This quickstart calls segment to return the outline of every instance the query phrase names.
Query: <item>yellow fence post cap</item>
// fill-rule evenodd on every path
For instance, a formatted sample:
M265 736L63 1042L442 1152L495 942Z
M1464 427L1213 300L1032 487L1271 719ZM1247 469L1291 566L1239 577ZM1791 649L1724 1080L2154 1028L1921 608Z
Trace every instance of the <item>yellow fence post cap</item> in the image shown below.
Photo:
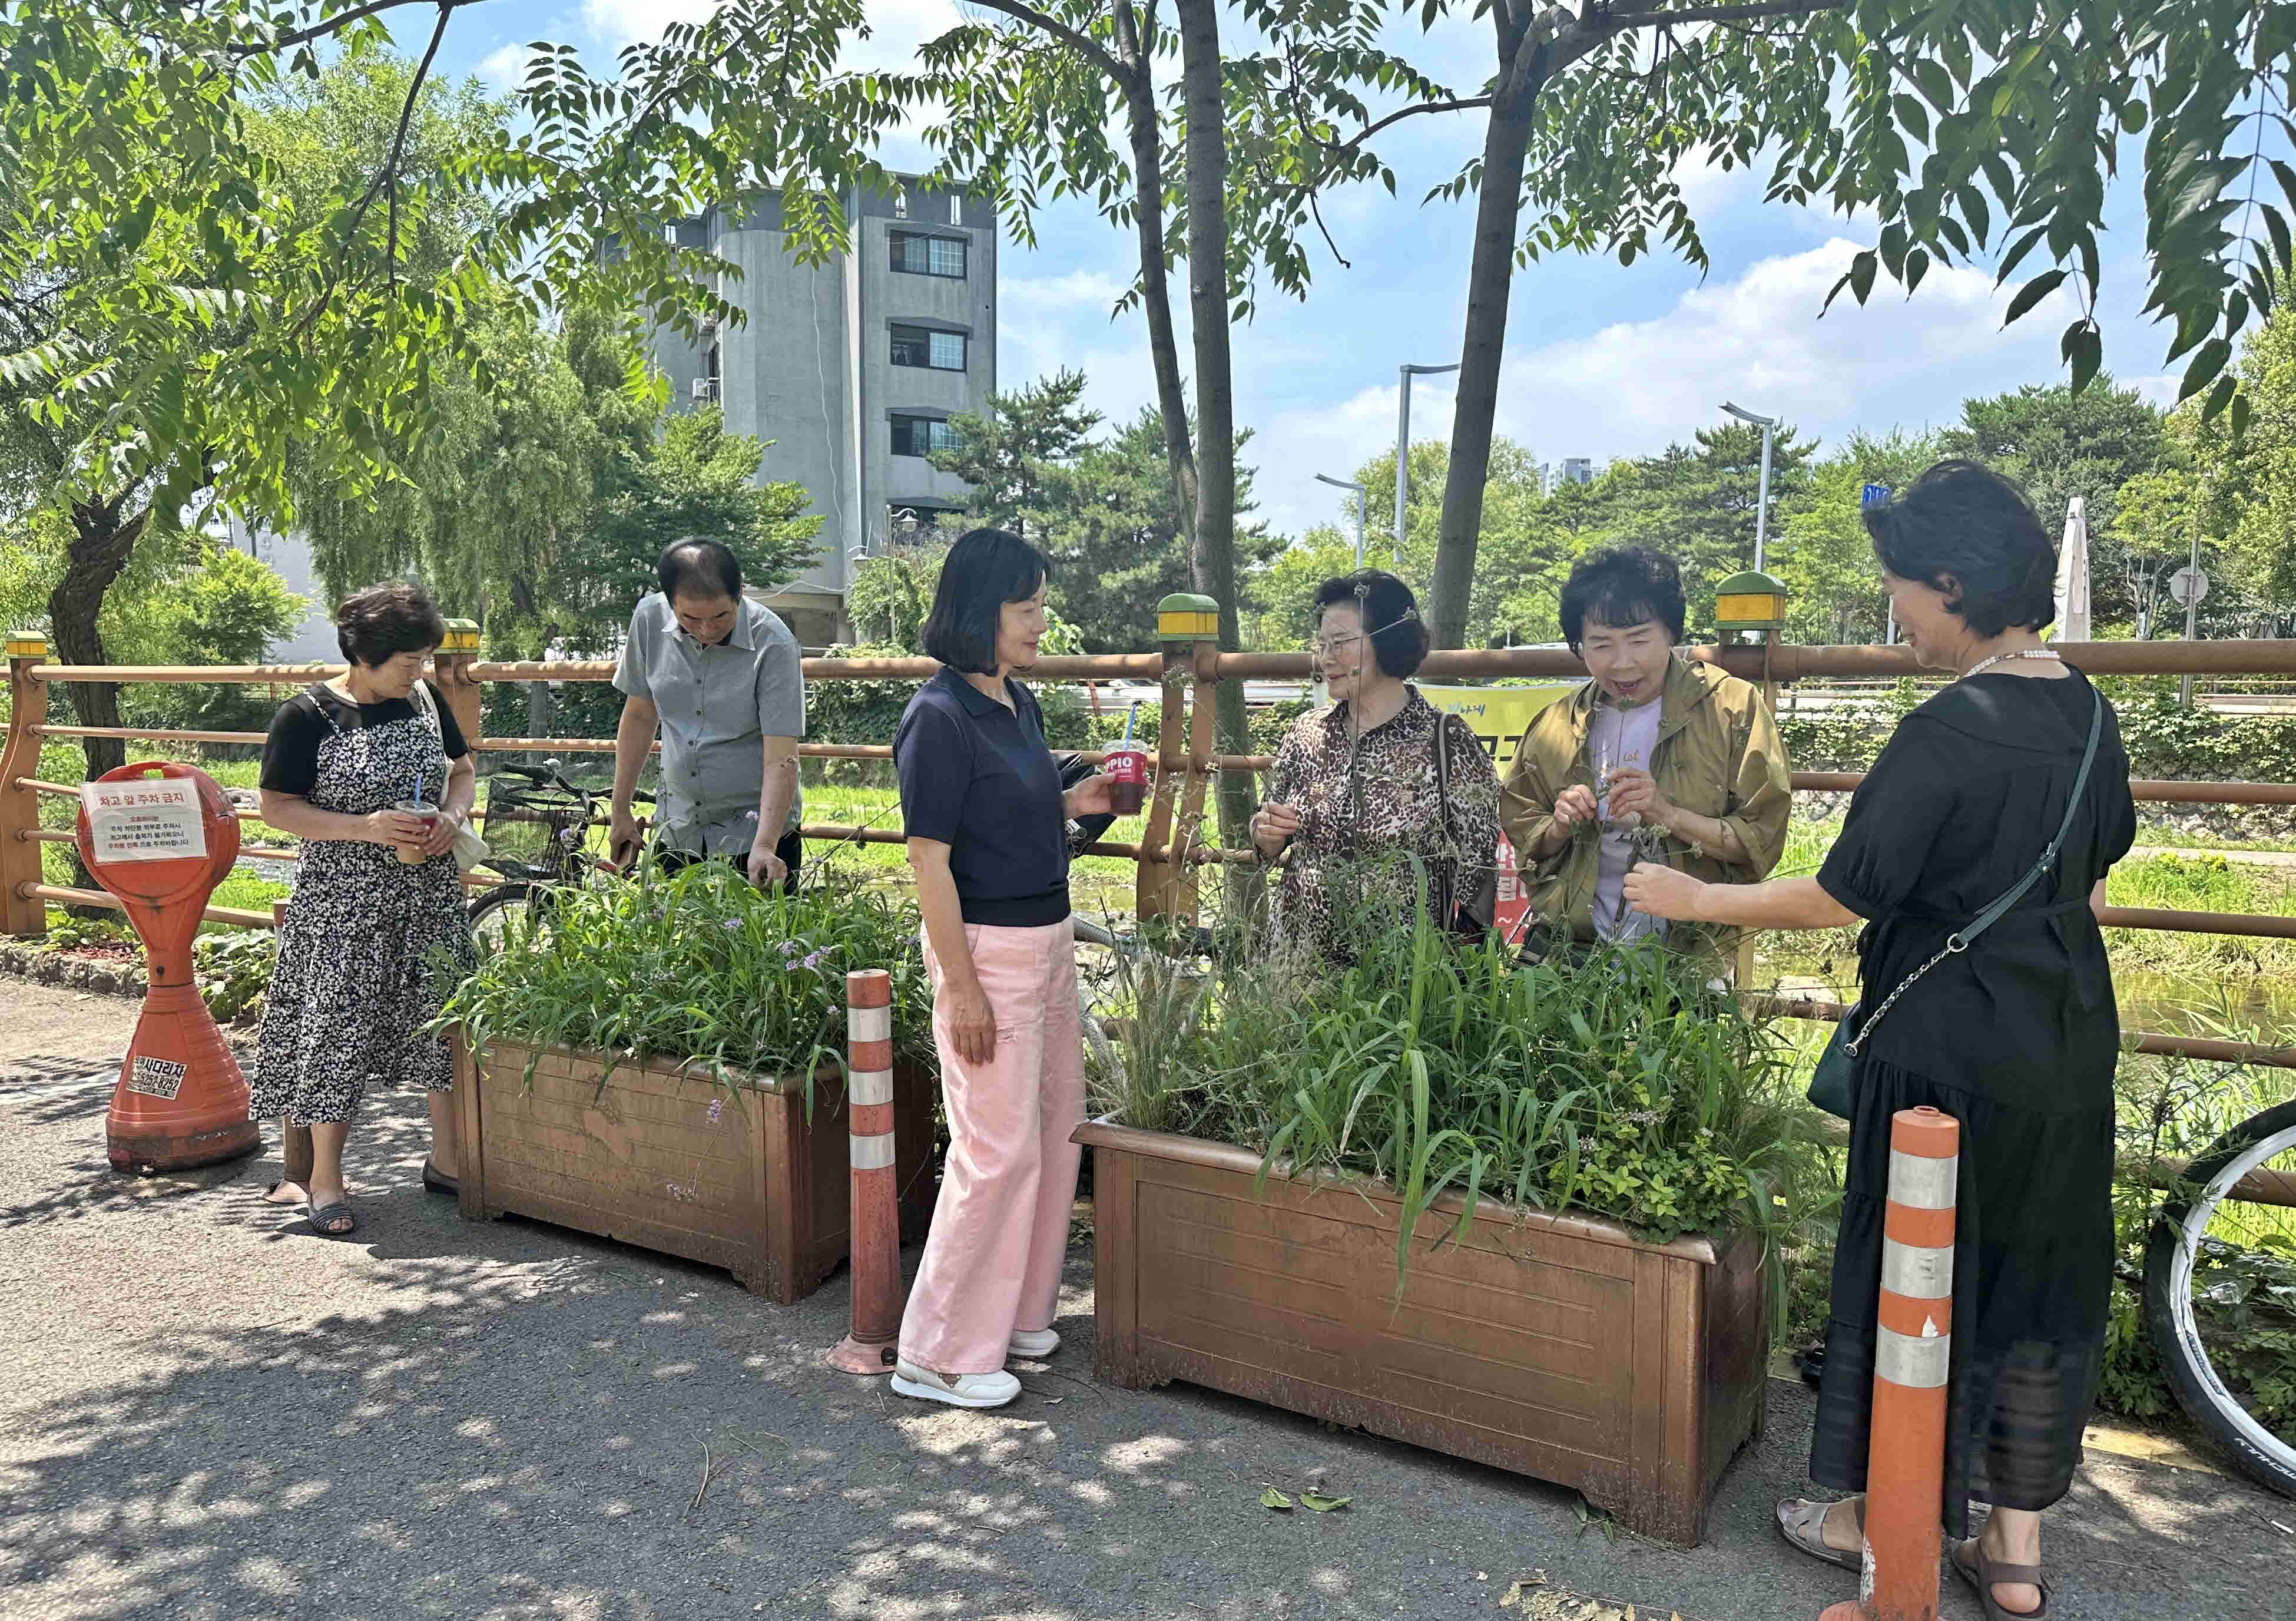
M1788 594L1784 582L1765 572L1749 570L1726 578L1716 587L1715 619L1718 630L1784 629Z
M45 658L48 651L47 643L39 632L29 630L14 630L7 634L5 645L6 655L11 658Z
M442 653L476 653L480 646L480 629L476 621L463 618L450 618L444 621L446 635L438 650Z
M1190 593L1177 593L1166 597L1157 609L1158 634L1160 640L1214 640L1218 637L1218 605L1210 596Z

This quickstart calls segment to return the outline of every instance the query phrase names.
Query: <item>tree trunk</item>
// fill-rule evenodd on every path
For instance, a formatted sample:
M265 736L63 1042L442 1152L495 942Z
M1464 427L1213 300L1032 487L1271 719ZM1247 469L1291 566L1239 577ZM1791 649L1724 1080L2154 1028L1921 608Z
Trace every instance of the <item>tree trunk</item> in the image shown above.
M119 511L127 497L124 495L108 503L79 502L71 506L74 536L67 550L65 571L49 598L49 613L58 662L72 665L99 665L110 662L97 626L105 595L125 567L149 517L148 510L123 522ZM117 685L73 681L67 688L79 726L117 728L122 725ZM125 741L111 737L83 737L86 780L93 780L126 763ZM74 846L70 846L75 887L97 887ZM74 915L109 916L109 911L69 907Z
M1226 650L1240 649L1240 621L1234 547L1235 483L1234 414L1225 185L1226 177L1222 71L1217 0L1176 0L1183 56L1183 80L1188 144L1186 174L1187 257L1196 377L1197 489L1191 564L1198 588L1218 602L1219 646ZM1253 794L1251 778L1242 773L1223 773L1219 778L1220 835L1223 844L1234 848L1244 843ZM1247 753L1249 736L1242 683L1225 680L1215 687L1218 753ZM1239 898L1245 886L1230 885L1231 898Z
M1516 251L1525 153L1543 72L1526 75L1519 95L1495 94L1488 124L1468 292L1468 303L1442 512L1430 597L1430 628L1436 647L1456 648L1464 646ZM1494 6L1499 83L1507 83L1525 30L1509 21L1509 7Z
M70 508L75 534L68 548L64 572L50 597L49 613L60 662L95 666L110 662L97 626L105 595L123 570L149 517L148 510L123 522L119 513L125 496L108 503L78 502ZM117 685L76 682L68 684L68 692L80 726L118 728L121 723ZM91 779L124 764L126 751L121 738L81 738L87 776Z
M1141 50L1130 0L1118 0L1113 14L1118 57L1131 72L1122 85L1132 149L1141 285L1168 465L1180 514L1192 524L1197 504L1197 473L1168 292L1163 218L1165 182L1164 158L1150 61ZM1198 576L1198 589L1209 589Z

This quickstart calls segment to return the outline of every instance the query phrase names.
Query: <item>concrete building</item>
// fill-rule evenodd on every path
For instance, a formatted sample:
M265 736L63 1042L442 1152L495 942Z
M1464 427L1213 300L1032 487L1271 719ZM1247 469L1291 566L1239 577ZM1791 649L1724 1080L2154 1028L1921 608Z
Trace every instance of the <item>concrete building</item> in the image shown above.
M652 356L668 380L674 408L714 399L723 406L727 431L769 440L759 478L802 484L824 523L816 566L767 598L808 648L845 637L844 599L853 561L960 509L968 486L924 459L946 441L952 415L985 411L996 384L997 217L988 199L928 188L906 176L890 195L848 194L845 210L853 251L824 265L800 264L789 255L779 194L763 194L739 220L718 211L673 226L680 243L713 251L743 273L720 291L747 318L692 342L672 329L656 333Z
M1593 459L1586 457L1565 457L1561 464L1560 481L1583 485L1591 484L1595 474Z

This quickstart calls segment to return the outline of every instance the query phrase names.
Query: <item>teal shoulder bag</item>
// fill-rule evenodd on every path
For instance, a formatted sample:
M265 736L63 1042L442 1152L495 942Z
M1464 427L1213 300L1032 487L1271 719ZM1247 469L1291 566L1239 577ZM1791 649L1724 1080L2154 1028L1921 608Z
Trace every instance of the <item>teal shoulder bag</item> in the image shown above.
M1870 1016L1861 1016L1862 1000L1847 1008L1815 1066L1807 1095L1809 1103L1842 1119L1851 1118L1853 1071L1874 1027L1906 989L1946 958L1964 952L2038 882L2055 862L2085 794L2101 736L2104 702L2098 694L2086 748L2060 829L2037 861L2014 885L1949 938L1943 948L1899 983Z

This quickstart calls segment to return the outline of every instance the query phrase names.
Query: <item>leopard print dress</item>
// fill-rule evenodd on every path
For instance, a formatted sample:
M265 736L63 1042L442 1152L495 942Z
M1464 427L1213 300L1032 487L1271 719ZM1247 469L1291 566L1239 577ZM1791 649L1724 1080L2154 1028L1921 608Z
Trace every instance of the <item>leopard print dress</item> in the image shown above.
M1274 892L1271 922L1275 941L1343 964L1353 959L1350 939L1365 922L1402 917L1414 880L1403 857L1418 856L1432 881L1422 895L1471 893L1496 858L1499 786L1488 756L1464 719L1439 714L1414 687L1401 712L1356 739L1349 738L1349 707L1344 702L1300 718L1288 734L1272 769L1268 799L1298 808L1302 819ZM1447 727L1450 811L1447 828L1437 776L1436 726Z
M403 864L391 847L359 842L316 839L304 843L261 1027L259 1057L251 1089L250 1117L302 1123L349 1122L370 1085L418 1084L436 1092L452 1090L452 1061L444 1040L425 1031L453 989L475 967L475 951L452 852L416 865ZM418 713L372 726L340 727L326 704L308 693L291 702L311 704L328 726L308 802L321 810L361 817L398 802L419 779L434 804L441 796L446 767L441 731Z

